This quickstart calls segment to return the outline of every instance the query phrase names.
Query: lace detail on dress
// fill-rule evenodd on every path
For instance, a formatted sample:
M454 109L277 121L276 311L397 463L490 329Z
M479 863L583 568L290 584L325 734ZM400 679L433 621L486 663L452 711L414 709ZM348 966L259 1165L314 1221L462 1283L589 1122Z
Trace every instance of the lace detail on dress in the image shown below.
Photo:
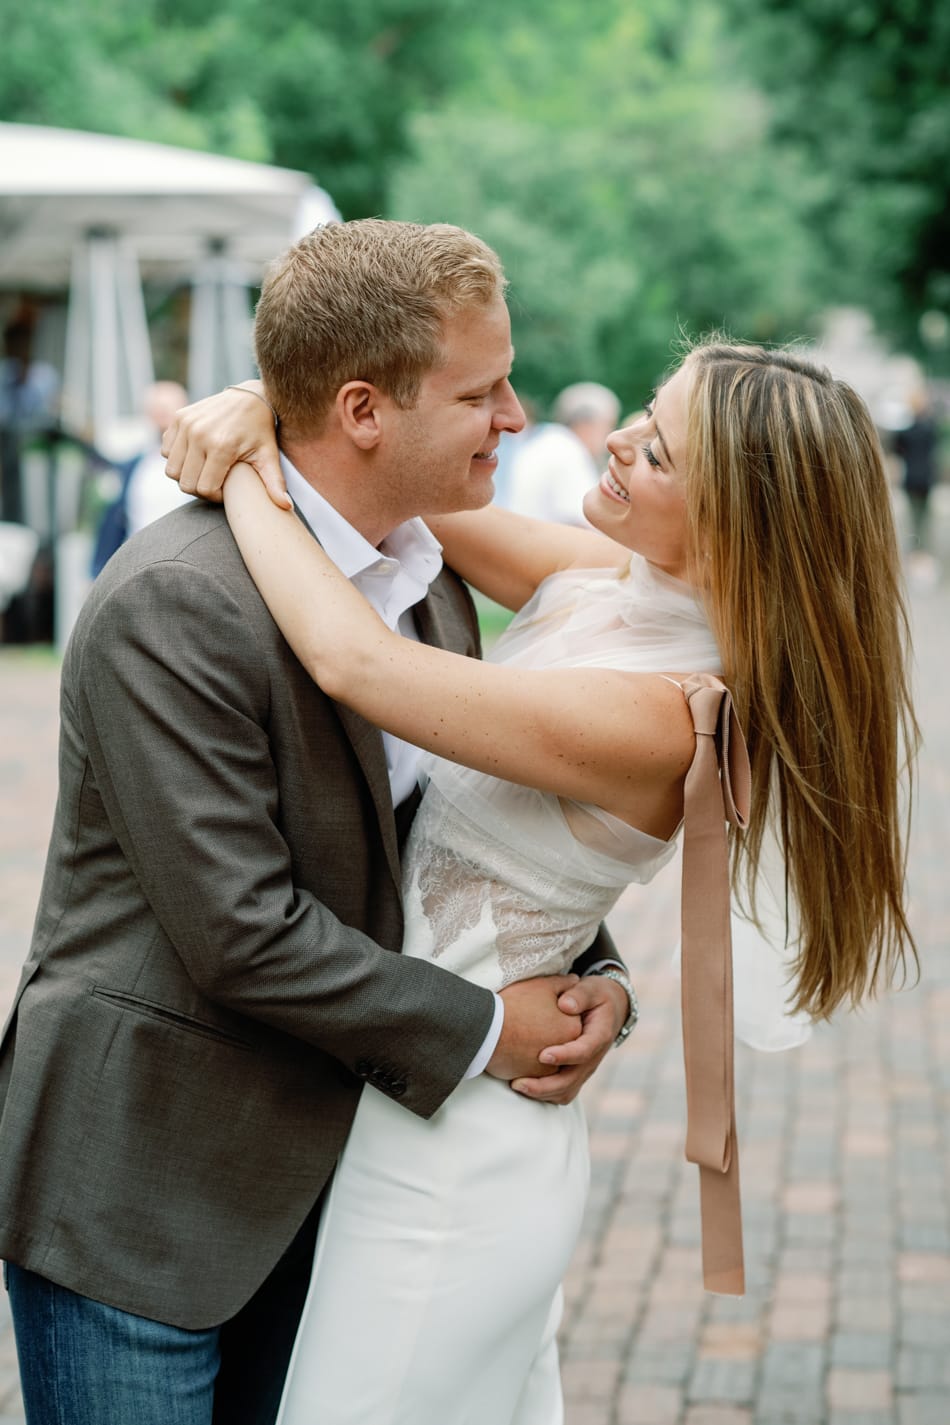
M484 981L496 989L536 974L560 972L570 964L581 945L593 937L601 915L590 911L589 887L572 896L570 886L502 843L494 842L463 820L430 784L407 847L406 878L412 888L411 904L425 921L429 956L456 971ZM598 905L604 902L603 887L596 887ZM565 892L575 906L565 906ZM410 953L415 936L408 936Z
M483 905L490 896L490 882L473 880L470 868L453 850L432 846L417 870L417 884L423 911L433 930L433 958L438 958L447 946L481 921Z
M481 779L495 794L490 814L495 835L488 832L488 817L472 819L454 807L430 781L406 847L404 861L406 920L405 953L425 956L495 989L532 975L563 972L592 939L599 924L633 874L629 866L600 858L610 869L609 876L585 875L566 824L558 812L563 846L557 847L538 816L556 814L557 800L489 778ZM665 848L646 837L654 861L659 849L665 860ZM510 802L505 816L499 803L502 797Z
M538 902L550 902L550 887L545 877L534 876L536 899L487 874L452 850L429 843L419 866L417 882L422 909L434 937L430 956L438 961L449 949L465 942L468 933L480 928L490 933L501 976L501 986L541 973L553 973L573 961L579 926L557 922Z

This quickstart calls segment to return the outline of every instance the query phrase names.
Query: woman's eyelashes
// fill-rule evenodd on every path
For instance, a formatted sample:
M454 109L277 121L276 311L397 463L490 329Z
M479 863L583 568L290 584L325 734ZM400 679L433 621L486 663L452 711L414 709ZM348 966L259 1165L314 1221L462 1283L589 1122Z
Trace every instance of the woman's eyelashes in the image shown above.
M643 445L641 449L651 467L657 469L661 468L660 462L654 453L650 445ZM654 401L652 399L645 404L643 411L643 415L646 420L652 420L654 415Z

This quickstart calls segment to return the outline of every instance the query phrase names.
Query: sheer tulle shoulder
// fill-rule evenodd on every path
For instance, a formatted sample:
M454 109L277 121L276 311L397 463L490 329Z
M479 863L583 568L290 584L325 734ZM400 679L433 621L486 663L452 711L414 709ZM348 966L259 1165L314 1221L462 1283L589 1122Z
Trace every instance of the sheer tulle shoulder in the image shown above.
M656 672L718 672L720 665L719 653L700 601L689 586L658 571L637 555L624 570L570 570L548 577L518 614L492 651L491 660L526 667L614 667L629 671Z

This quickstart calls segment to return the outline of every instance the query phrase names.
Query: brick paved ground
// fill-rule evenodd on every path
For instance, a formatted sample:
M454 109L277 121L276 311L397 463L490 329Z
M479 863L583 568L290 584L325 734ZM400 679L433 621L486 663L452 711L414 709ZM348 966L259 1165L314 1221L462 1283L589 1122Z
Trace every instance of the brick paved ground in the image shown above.
M926 737L911 875L913 914L925 971L920 986L818 1032L804 1049L770 1057L739 1048L737 1069L749 1291L741 1300L704 1296L699 1284L696 1172L682 1161L684 1110L676 986L669 972L669 917L678 895L677 870L670 866L652 889L628 893L611 924L636 972L644 1017L631 1044L608 1061L588 1095L595 1172L586 1226L569 1278L563 1340L569 1425L950 1425L950 1222L947 1109L950 1087L950 748L950 660L947 656L950 587L915 599L921 707ZM0 655L0 1005L10 1000L29 933L55 790L56 668L48 656ZM22 1422L6 1300L0 1293L0 1425Z

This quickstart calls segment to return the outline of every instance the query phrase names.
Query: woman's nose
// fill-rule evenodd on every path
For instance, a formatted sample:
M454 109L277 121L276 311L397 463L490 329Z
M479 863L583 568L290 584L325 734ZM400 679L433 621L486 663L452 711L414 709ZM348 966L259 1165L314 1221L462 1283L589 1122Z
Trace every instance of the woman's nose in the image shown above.
M628 458L633 450L635 445L632 428L628 427L611 432L606 441L607 450L622 461L628 464Z

